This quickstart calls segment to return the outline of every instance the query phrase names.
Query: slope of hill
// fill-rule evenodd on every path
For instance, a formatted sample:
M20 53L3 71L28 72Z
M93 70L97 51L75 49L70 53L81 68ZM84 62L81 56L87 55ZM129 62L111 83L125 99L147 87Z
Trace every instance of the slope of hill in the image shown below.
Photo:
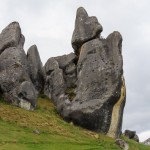
M57 113L54 105L46 98L38 98L38 108L34 111L29 111L9 105L4 102L0 99L0 150L7 150L9 149L14 150L42 150L40 149L49 150L62 150L66 149L73 150L100 150L98 149L105 150L120 150L120 148L115 144L114 139L104 136L105 135L95 133L75 126L71 123L67 123L63 120L61 118ZM140 144L138 144L130 140L127 141L130 145L130 150L150 150L150 147Z

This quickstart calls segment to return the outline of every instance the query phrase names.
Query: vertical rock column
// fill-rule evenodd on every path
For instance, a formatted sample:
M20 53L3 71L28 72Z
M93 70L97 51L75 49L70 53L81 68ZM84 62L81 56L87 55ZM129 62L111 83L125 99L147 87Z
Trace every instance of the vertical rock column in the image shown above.
M27 53L27 58L29 66L29 74L33 84L34 84L36 90L40 92L44 91L43 90L44 84L44 74L43 67L40 57L38 50L36 45L34 45L30 47Z
M79 8L77 11L75 26L72 39L72 45L75 51L79 58L77 65L77 81L76 96L72 102L70 106L69 114L66 118L73 121L76 124L95 131L102 132L112 137L116 137L120 135L121 131L123 111L125 103L125 84L123 78L123 72L122 49L122 37L120 33L116 31L112 33L105 39L100 39L100 34L102 31L102 27L95 17L89 17L87 13L83 8Z

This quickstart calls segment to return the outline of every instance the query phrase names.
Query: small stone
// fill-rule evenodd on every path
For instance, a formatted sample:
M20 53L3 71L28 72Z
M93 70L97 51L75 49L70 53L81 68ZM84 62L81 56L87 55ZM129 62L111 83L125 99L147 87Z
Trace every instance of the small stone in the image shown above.
M136 133L136 131L126 130L125 129L124 135L128 138L133 140L137 142L139 142L139 138Z
M94 134L94 136L97 140L99 137L99 135L98 134Z
M116 139L115 143L118 145L120 145L118 146L124 150L128 150L129 148L129 147L128 143L121 139Z
M37 130L33 130L33 133L39 135L40 135L40 131L36 129Z

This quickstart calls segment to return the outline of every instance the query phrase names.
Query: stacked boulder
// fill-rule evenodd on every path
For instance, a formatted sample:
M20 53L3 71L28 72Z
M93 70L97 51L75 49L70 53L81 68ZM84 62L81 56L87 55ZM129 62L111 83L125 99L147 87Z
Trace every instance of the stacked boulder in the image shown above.
M15 22L13 22L10 24L1 32L0 37L0 89L0 96L4 98L4 100L12 104L28 110L33 110L36 106L37 97L38 93L36 89L37 84L41 84L40 80L37 80L37 82L34 82L34 76L39 76L39 72L34 70L42 69L41 68L42 64L39 65L39 66L34 63L38 63L36 61L37 58L39 63L40 58L36 56L37 50L38 49L29 49L28 56L29 57L27 57L23 48L25 39L21 32L20 28L19 23ZM32 77L31 79L32 75L33 73L33 79ZM32 74L31 70L33 70Z
M72 38L72 46L74 49L74 53L58 57L54 57L49 59L46 63L44 67L46 79L45 84L44 90L45 94L51 98L55 104L59 113L65 120L73 122L75 124L91 130L104 133L112 137L118 137L121 133L123 111L125 103L125 98L126 96L124 79L123 74L122 45L122 37L120 33L116 31L110 34L106 39L102 39L100 35L103 29L101 25L98 21L96 17L89 17L87 13L84 8L80 7L77 11L75 25L75 27Z

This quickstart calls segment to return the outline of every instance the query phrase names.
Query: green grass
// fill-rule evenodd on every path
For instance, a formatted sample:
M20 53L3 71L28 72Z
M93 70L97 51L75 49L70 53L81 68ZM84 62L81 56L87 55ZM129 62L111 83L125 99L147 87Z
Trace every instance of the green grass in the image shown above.
M71 123L67 123L60 117L56 111L55 106L48 99L44 98L38 98L38 108L34 111L29 111L9 105L1 101L0 102L0 150L57 150L120 150L120 148L115 144L114 139L108 137L101 134L98 134L75 126ZM148 147L141 145L130 140L128 141L131 146L132 150L150 150ZM39 130L41 134L36 134L32 131Z
M129 143L130 149L128 150L150 150L150 146L145 146L147 145L141 144L142 143L136 144L138 143L133 140L129 140L128 138L122 136L122 139L126 141L127 141L128 145Z

